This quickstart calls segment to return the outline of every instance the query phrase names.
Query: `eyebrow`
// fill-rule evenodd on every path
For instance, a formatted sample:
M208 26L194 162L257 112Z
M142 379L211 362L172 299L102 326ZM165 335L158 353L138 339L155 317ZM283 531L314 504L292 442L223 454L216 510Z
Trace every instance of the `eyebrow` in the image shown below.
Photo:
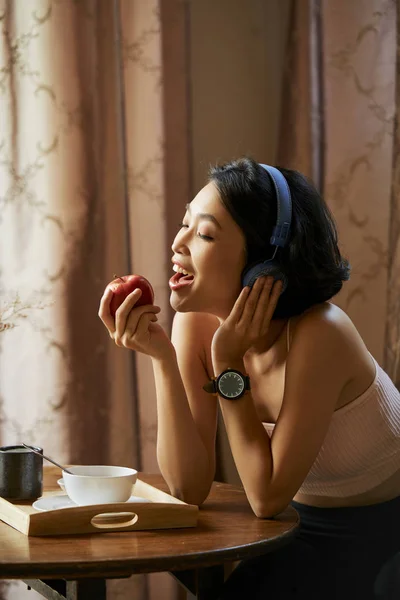
M223 229L222 228L220 224L213 214L206 213L198 213L197 216L200 220L207 220L213 222L219 229ZM185 207L190 215L191 211L190 204L186 204L186 207Z

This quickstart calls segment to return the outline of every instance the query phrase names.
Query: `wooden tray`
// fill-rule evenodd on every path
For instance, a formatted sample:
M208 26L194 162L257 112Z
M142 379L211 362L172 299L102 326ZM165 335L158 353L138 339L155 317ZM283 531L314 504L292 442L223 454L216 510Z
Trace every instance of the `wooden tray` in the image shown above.
M7 500L0 497L0 519L24 534L28 536L42 536L72 534L117 532L141 530L193 527L197 526L198 506L188 504L138 479L133 487L132 492L136 496L142 497L153 502L119 503L70 507L46 511L38 511L32 507L32 502L16 501ZM46 491L43 496L63 495L58 491Z

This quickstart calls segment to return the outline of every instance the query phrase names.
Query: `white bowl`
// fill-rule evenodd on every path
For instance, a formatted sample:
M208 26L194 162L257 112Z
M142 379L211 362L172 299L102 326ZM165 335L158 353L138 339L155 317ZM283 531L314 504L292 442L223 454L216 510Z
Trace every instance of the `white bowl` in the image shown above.
M131 468L115 466L86 465L69 467L73 474L63 471L63 482L66 492L71 500L79 505L87 505L120 502L125 502L129 499L133 492L133 487L137 479L137 471Z
M61 478L57 480L57 482L61 489L65 492L65 486L63 478Z

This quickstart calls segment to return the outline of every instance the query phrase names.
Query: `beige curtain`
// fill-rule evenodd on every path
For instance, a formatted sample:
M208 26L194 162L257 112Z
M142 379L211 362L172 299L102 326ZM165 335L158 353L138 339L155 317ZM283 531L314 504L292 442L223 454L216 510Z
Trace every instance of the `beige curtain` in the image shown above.
M392 181L390 203L390 221L388 249L388 276L387 299L386 328L384 360L387 371L400 390L400 33L400 4L398 0L396 4L397 12L396 18L397 30L396 43L397 41L395 84L395 107L392 170Z
M392 175L394 92L396 61L396 7L394 2L385 0L369 0L353 4L343 1L332 3L325 1L323 5L324 73L325 90L326 168L325 189L327 199L337 219L344 252L349 256L353 268L351 280L340 295L338 303L346 310L358 328L370 351L383 366L388 367L384 362L385 326L388 315L388 257L393 253L389 243L389 228L392 217L390 194ZM390 319L396 318L392 311Z
M283 73L283 82L280 94L281 100L281 114L279 134L275 155L271 162L299 170L307 175L312 177L312 163L311 159L312 145L311 116L311 74L310 51L311 10L309 2L297 2L292 0L289 11L288 26L288 32Z
M336 299L354 321L369 348L398 383L399 379L399 280L398 233L399 139L395 98L396 52L396 3L392 0L315 0L262 3L257 0L223 0L218 11L210 0L199 3L165 0L0 0L0 321L11 326L0 333L0 444L26 442L39 444L61 461L115 463L136 466L146 471L158 471L155 452L156 424L154 383L150 360L113 347L97 316L99 297L114 273L138 272L151 279L161 311L161 321L169 330L172 316L169 303L170 244L185 203L201 187L208 164L244 153L307 172L324 193L338 223L342 249L353 265L352 279ZM177 594L175 581L163 574L110 582L112 598L172 598ZM217 474L221 479L239 481L223 433L218 439L222 456ZM20 600L36 596L15 582L2 583L4 598ZM214 27L219 34L209 41L203 34ZM287 63L281 80L285 43Z
M163 157L161 34L158 0L1 0L0 98L0 321L9 325L0 334L0 444L25 442L43 445L45 452L63 462L121 464L157 473L155 449L156 425L154 383L148 360L114 347L97 316L100 295L115 273L137 272L151 279L166 328L170 325L167 267L165 260L166 238ZM176 583L169 575L159 574L109 582L110 598L176 598ZM39 597L18 582L2 583L3 598L23 600Z
M288 67L283 94L292 100L282 124L282 132L279 162L304 171L313 178L324 194L337 222L342 251L350 260L352 267L351 279L335 300L351 317L374 356L396 379L394 349L399 338L398 325L398 293L399 265L395 257L397 212L396 169L391 200L393 137L394 94L396 62L396 7L394 2L385 0L325 1L310 0L303 3L292 2L292 29L288 52ZM390 223L393 233L389 241ZM388 256L390 267L388 286ZM293 134L293 144L288 143Z

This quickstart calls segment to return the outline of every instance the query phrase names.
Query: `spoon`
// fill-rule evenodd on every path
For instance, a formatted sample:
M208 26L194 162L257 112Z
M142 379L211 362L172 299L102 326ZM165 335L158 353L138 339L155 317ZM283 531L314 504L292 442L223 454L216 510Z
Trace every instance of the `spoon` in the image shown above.
M72 471L61 465L52 459L39 452L35 450L31 447L23 443L22 442L22 446L23 446L32 452L39 455L40 456L50 462L57 466L61 469L70 474L73 474Z

